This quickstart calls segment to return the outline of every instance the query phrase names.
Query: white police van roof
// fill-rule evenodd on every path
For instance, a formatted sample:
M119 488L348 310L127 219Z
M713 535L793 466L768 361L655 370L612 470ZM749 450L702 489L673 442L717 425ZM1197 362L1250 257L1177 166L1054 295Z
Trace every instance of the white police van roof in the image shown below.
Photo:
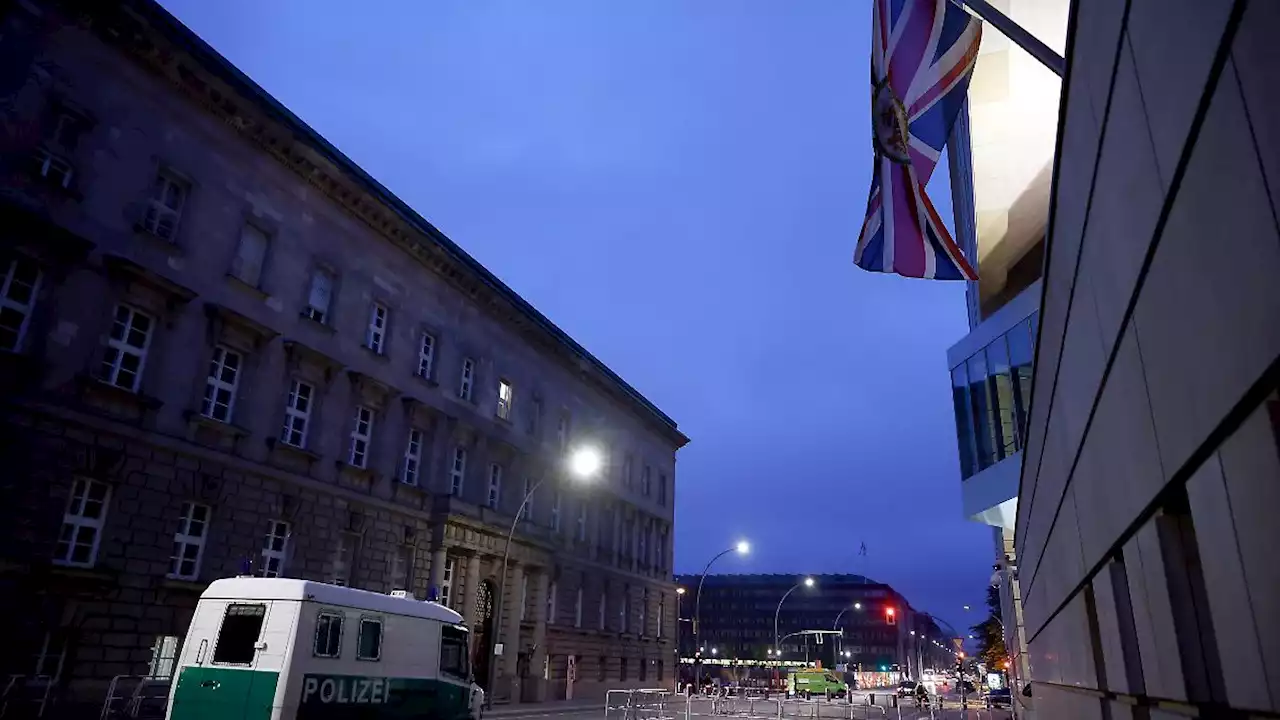
M374 592L298 579L278 578L236 577L215 580L201 595L201 599L311 601L327 605L364 609L392 614L425 618L453 624L460 624L463 618L456 612L435 602L399 598Z

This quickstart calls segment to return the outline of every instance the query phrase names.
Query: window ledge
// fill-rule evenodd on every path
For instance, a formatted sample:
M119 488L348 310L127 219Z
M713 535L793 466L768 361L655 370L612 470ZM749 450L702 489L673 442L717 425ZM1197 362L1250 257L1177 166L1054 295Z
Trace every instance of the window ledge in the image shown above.
M184 250L176 244L176 238L166 239L159 236L147 229L139 222L135 222L132 229L135 238L149 242L171 255L180 257L185 255Z
M362 468L341 460L334 460L335 466L340 472L344 472L368 481L372 481L376 475L376 471L367 466Z
M196 580L187 580L174 577L167 574L160 584L162 588L200 593L207 588L208 583L203 582Z
M413 377L420 382L431 388L439 388L439 382L429 376L425 376L419 373L414 373Z
M82 393L101 395L108 399L118 402L134 405L140 410L157 410L165 404L159 398L113 385L99 378L88 373L83 372L76 375L76 381Z
M389 356L382 352L375 350L366 344L362 343L361 346L362 350L368 355L381 362L385 363L389 362Z
M320 455L310 450L285 443L273 436L265 439L266 444L270 450L290 453L309 460L315 462L321 459Z
M243 427L230 422L220 421L206 416L195 410L189 409L183 411L183 416L189 425L196 425L208 428L226 436L238 439L248 436L251 432Z
M299 313L299 317L303 320L305 325L324 331L331 335L336 334L336 329L329 323L316 320L303 311Z
M99 569L95 567L83 567L60 564L54 561L50 566L50 574L72 579L87 580L102 582L114 582L117 578L117 574L111 571Z
M267 299L271 296L260 287L250 284L230 273L225 274L226 281L230 284L256 296L263 301Z

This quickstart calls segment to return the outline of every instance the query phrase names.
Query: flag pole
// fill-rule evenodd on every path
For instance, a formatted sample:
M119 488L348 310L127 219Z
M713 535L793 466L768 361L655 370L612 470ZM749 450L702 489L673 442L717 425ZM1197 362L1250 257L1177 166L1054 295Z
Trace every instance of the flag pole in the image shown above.
M1065 71L1065 59L1050 48L1025 29L992 6L985 0L949 0L961 8L967 8L983 20L991 25L1061 78Z

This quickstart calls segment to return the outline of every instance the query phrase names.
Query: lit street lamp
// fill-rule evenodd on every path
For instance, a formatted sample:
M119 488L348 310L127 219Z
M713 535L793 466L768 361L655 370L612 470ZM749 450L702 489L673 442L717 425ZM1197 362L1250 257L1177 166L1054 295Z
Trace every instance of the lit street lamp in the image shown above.
M694 645L698 645L700 634L700 601L701 591L707 575L712 565L723 556L732 552L736 552L741 555L749 554L750 546L747 541L741 539L736 545L717 554L704 566L695 595L695 612L693 620L693 629ZM700 687L700 664L695 664L695 687Z
M805 577L803 580L792 587L782 596L775 611L775 647L779 645L779 640L778 621L781 607L786 598L795 590L802 586L810 588L814 587L814 579L811 577Z
M860 602L856 602L850 607L843 608L837 615L832 627L833 630L839 630L839 624L842 617L850 608L859 611L863 608ZM837 642L838 645L842 646L843 634L842 631Z
M493 688L497 663L493 659L498 641L501 636L502 607L509 556L514 533L530 500L546 479L545 475L526 492L512 522L505 544L497 597L494 601L493 616L493 631L486 650L489 655L487 685L486 706L494 695ZM592 479L599 471L603 464L603 459L599 451L593 447L583 446L574 450L567 460L570 478L586 481Z

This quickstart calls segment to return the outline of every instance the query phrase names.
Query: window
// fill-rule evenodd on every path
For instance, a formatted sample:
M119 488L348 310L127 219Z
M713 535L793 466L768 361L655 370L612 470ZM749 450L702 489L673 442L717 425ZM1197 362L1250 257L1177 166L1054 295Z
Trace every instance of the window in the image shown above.
M649 592L647 588L643 590L639 616L638 635L642 636L646 635L649 603Z
M110 486L103 482L85 478L75 478L53 557L55 564L87 568L94 565L106 517L110 495Z
M587 503L585 499L580 501L577 515L575 536L577 541L581 542L585 542L586 538L587 516Z
M367 466L369 446L371 439L373 416L373 411L365 406L357 406L354 419L354 423L351 435L351 441L349 457L349 464L354 467L363 468Z
M441 672L463 680L470 680L470 671L468 653L468 641L467 632L458 626L450 625L444 625L441 630L440 665Z
M624 586L623 603L620 609L620 631L624 633L630 632L631 626L631 602L630 585Z
M620 663L619 670L619 680L624 682L627 678L627 657L620 657L619 662Z
M607 656L601 655L598 659L598 672L597 677L598 681L606 681L607 660Z
M200 413L208 418L222 422L229 422L234 408L242 357L238 353L222 346L215 346L212 356Z
M660 506L666 506L667 502L667 476L664 472L659 474L658 495L658 501Z
M231 276L252 287L258 287L261 281L265 258L267 252L269 241L268 235L261 229L251 224L247 224L242 227L239 243L229 271Z
M647 670L648 662L646 658L642 657L638 659L639 672L638 679L643 682L647 680Z
M153 643L146 677L150 679L171 679L178 655L180 638L172 635L162 635L156 637Z
M356 656L356 660L375 661L380 659L383 624L381 618L368 618L362 617L359 624Z
M664 680L664 661L660 659L656 660L657 677L656 679L660 682Z
M606 629L607 599L607 591L602 591L599 598L597 618L597 629L602 631Z
M505 380L500 380L496 413L500 419L510 421L512 412L513 396L514 392L512 384Z
M350 582L350 574L354 560L356 539L348 533L341 533L338 537L338 542L334 552L331 583L340 586L348 586Z
M561 526L560 521L561 495L559 490L555 490L553 497L553 501L551 511L551 527L554 531L559 532Z
M307 304L303 311L303 315L308 318L320 323L328 323L330 318L330 307L335 279L335 275L326 269L318 268L313 273L309 289Z
M628 455L623 459L622 470L622 482L624 488L632 488L632 457Z
M540 398L534 397L531 402L527 420L526 430L529 435L535 436L539 433L543 408L543 403Z
M649 566L649 558L647 554L647 537L649 533L649 527L641 528L637 542L637 558L642 566Z
M496 463L490 464L489 473L487 503L488 507L495 509L499 507L501 491L502 471L502 467Z
M463 360L460 377L460 382L458 390L458 397L463 400L467 401L471 401L474 378L475 366L474 360L468 357Z
M161 170L156 179L142 219L142 229L163 240L171 241L175 238L177 228L189 189L189 184L168 170Z
M412 582L412 571L414 555L413 547L408 545L401 545L391 555L390 590L410 590Z
M16 351L21 348L28 328L41 278L41 273L36 262L23 258L10 260L0 280L0 350Z
M305 447L306 443L308 424L314 390L312 385L293 379L286 404L284 424L282 430L281 441L288 445L300 448Z
M383 353L383 345L386 333L388 314L387 307L379 303L374 303L371 309L365 342L367 348L379 355Z
M44 147L40 147L36 151L34 157L34 170L37 176L46 180L57 186L65 189L70 187L74 174L74 168L68 159Z
M116 306L112 327L100 371L100 377L104 382L133 392L137 391L147 354L153 323L151 316L129 306L121 304Z
M184 580L195 580L199 574L204 542L207 536L209 518L211 512L209 506L185 501L182 507L178 529L174 536L169 577Z
M401 476L401 481L408 485L417 485L421 458L421 452L423 440L423 433L416 429L410 429L404 454Z
M583 602L583 590L580 586L577 590L575 598L574 615L574 628L582 628Z
M463 487L467 457L467 453L466 449L460 446L455 446L453 454L453 458L450 471L450 479L451 483L450 490L451 494L455 497L461 497Z
M529 577L528 573L521 573L520 596L520 609L519 616L521 623L527 619L528 611L528 595Z
M548 595L546 601L546 609L547 617L546 622L549 624L554 624L556 619L556 604L558 589L558 583L553 581L549 584Z
M216 641L212 659L213 664L228 664L247 665L253 662L255 648L265 620L266 606L261 604L242 604L234 603L227 607Z
M558 418L557 431L557 441L561 450L566 449L569 441L570 429L570 417L567 411L563 411Z
M659 638L663 637L663 631L665 623L665 594L660 594L659 597L657 623L655 635Z
M290 536L290 526L288 522L273 519L270 523L262 551L262 559L261 576L266 577L279 577L283 575L284 568L288 550L288 544Z
M651 467L647 464L643 466L641 480L642 488L642 492L645 497L651 496L652 487L651 476Z
M447 607L450 607L451 592L456 562L454 558L447 558L444 567L442 575L441 585L439 589L441 604Z
M527 476L524 479L524 493L523 508L520 515L521 519L526 520L532 517L534 506L534 499L533 490L536 486L535 480Z
M313 648L313 653L316 657L329 658L336 658L340 656L341 649L343 618L343 614L332 612L321 612L317 615L316 630Z
M434 359L434 354L436 343L435 337L431 333L424 332L421 337L419 353L419 364L417 373L419 377L426 379L430 379L432 374Z

